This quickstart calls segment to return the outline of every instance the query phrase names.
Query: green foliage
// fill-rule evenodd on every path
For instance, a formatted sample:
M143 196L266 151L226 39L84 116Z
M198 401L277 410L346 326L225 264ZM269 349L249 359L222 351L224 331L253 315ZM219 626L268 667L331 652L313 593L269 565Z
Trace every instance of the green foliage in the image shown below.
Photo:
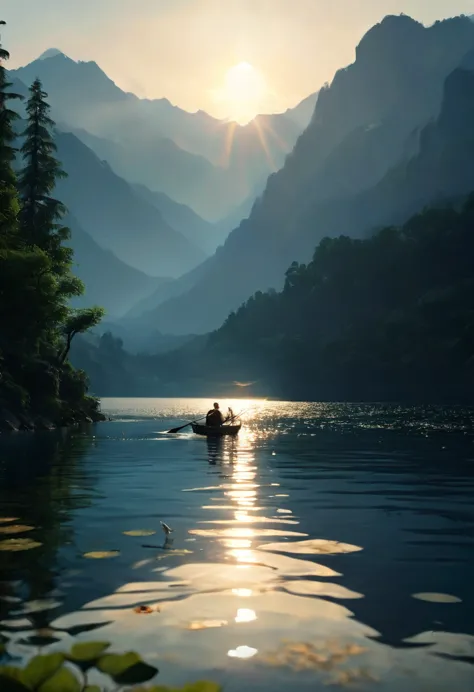
M119 685L135 685L147 682L158 674L158 669L143 662L140 656L135 651L122 654L104 654L111 644L104 642L86 642L75 644L67 654L57 653L36 656L30 660L24 669L12 666L0 666L0 683L2 692L102 692L100 687L82 682L86 671L94 668L111 678L113 682ZM199 682L184 686L181 692L220 692L220 687L210 682ZM174 692L171 688L170 687L132 688L139 692L153 692L157 690L165 692Z
M46 655L39 655L33 658L28 664L23 672L22 677L23 681L32 689L40 688L46 681L54 676L61 667L65 658L63 654L57 653Z
M54 423L70 422L75 419L99 419L98 402L87 396L87 379L84 373L74 371L67 360L72 338L96 325L104 313L97 307L81 311L72 310L68 305L70 298L83 294L84 286L72 273L73 251L63 244L69 237L69 230L60 223L66 208L53 197L57 179L65 175L55 157L56 149L53 138L54 123L51 119L45 93L38 79L32 84L27 107L27 121L22 149L24 167L20 174L18 184L21 196L17 192L17 182L12 166L16 154L13 146L15 113L8 108L9 100L18 96L10 93L3 62L10 56L0 46L0 323L2 327L0 334L0 407L11 411L17 416L49 416Z
M386 228L364 241L343 236L323 239L308 266L293 263L287 272L283 292L256 293L210 337L205 353L195 360L199 368L223 380L231 370L233 378L265 381L277 395L295 398L366 399L472 400L474 371L474 194L459 211L450 207L428 209L409 220L402 228Z

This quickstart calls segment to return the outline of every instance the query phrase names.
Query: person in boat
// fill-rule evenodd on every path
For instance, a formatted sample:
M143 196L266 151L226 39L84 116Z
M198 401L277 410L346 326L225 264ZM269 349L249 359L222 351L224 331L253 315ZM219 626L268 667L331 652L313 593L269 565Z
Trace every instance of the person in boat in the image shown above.
M206 420L206 426L213 427L217 427L222 426L224 422L224 418L220 410L218 402L213 404L213 408L207 413Z

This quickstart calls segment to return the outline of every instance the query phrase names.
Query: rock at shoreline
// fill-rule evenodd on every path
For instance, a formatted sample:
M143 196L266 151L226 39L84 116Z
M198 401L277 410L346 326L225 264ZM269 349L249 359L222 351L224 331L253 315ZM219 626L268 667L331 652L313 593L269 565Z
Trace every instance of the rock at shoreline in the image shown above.
M107 417L99 411L89 411L88 415L80 411L67 418L57 421L52 421L42 416L31 417L24 414L15 415L10 411L6 409L0 409L0 432L36 431L52 431L60 427L69 427L81 424L92 424L106 421Z

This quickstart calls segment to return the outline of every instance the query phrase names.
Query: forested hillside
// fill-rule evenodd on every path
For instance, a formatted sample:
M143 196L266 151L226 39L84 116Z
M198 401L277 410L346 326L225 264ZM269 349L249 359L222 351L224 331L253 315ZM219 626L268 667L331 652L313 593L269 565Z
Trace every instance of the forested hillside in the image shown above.
M261 395L304 400L393 400L474 402L474 194L457 208L448 206L424 210L400 227L386 227L368 239L354 239L344 236L322 240L308 265L293 263L286 272L283 291L257 292L213 334L195 339L178 350L161 356L129 356L118 342L109 339L101 348L113 351L113 357L106 357L104 370L97 357L81 348L75 355L80 363L94 362L93 385L97 391L123 395L206 395L210 396ZM126 377L122 387L113 375L114 367Z
M74 369L68 359L71 345L75 336L96 325L104 312L100 307L77 310L70 308L70 300L81 295L84 289L82 283L72 274L73 252L67 245L70 232L63 224L66 209L55 196L56 181L66 175L55 157L56 147L53 137L54 124L50 117L45 94L38 79L32 84L26 106L26 124L22 134L21 167L17 178L13 166L17 153L13 146L16 136L14 125L19 116L10 107L11 102L22 97L10 90L4 65L10 54L0 47L0 430L27 429L102 419L97 400L87 395L87 379L85 373Z
M472 177L460 144L451 149L456 136L457 123L451 114L460 113L473 94L469 79L458 75L448 79L474 47L474 23L465 17L438 22L428 29L406 16L386 18L367 33L357 48L355 62L337 73L331 85L320 92L313 119L279 172L270 178L262 197L255 205L249 218L233 231L207 273L186 294L162 304L153 315L158 329L175 333L204 332L219 326L231 309L236 309L254 290L281 287L281 279L289 260L308 261L314 247L324 236L345 233L353 237L369 232L378 226L406 220L410 214L439 197L472 190ZM206 305L206 310L196 311L196 304ZM465 138L466 130L464 126L457 139ZM436 127L428 125L440 117Z

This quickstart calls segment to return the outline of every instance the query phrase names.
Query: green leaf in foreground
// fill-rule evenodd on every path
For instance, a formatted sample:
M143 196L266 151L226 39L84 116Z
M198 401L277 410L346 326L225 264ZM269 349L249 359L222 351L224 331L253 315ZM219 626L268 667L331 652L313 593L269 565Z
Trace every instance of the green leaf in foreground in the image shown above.
M121 655L115 654L109 654L100 658L97 664L97 668L102 672L110 676L118 685L130 685L143 683L149 681L158 673L158 669L143 662L136 652L129 652Z
M59 670L39 688L39 692L81 692L82 687L72 672L65 668Z
M25 683L33 689L40 687L43 683L54 675L62 665L64 661L64 654L60 653L54 653L46 655L38 655L29 661L23 672L23 679Z
M67 658L83 670L87 670L87 668L92 667L103 654L110 645L108 642L86 642L75 644L67 656Z
M85 687L84 692L102 692L102 691L98 686L94 685L93 686L89 686Z
M24 682L23 671L20 669L13 666L0 666L0 688L1 692L30 692L31 688Z
M106 654L100 658L97 664L97 669L113 678L119 675L132 666L141 661L140 656L134 652L130 652L123 654Z
M138 662L113 679L120 685L133 685L147 682L156 676L159 672L157 668L143 662Z
M31 688L26 687L23 683L12 678L5 676L0 672L0 688L1 692L31 692Z

